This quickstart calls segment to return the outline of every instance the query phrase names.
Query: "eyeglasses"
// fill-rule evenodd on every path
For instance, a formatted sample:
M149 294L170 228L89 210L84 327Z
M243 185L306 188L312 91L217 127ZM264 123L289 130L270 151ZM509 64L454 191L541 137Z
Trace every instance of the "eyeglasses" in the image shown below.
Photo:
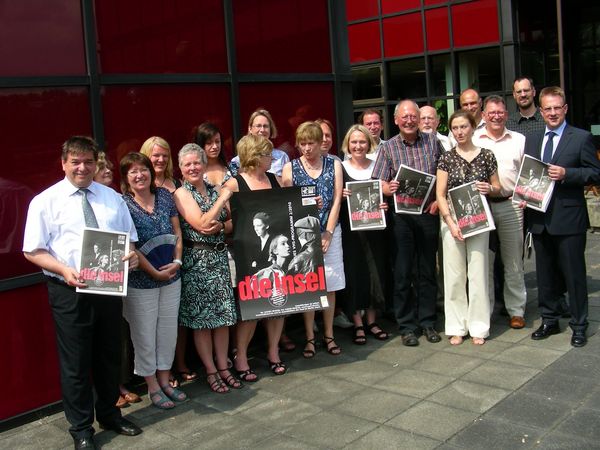
M563 110L565 105L563 105L559 107L558 106L552 107L546 107L542 108L542 111L546 113L549 113L558 112L562 110Z
M258 129L270 129L270 125L268 124L258 124L256 125L252 125L253 128Z
M267 157L271 158L272 157L272 153L262 153L258 155L261 157Z
M406 115L399 117L399 119L406 122L410 120L411 121L416 121L419 119L418 116L414 115Z
M485 113L490 116L499 116L497 117L504 116L506 113L506 111L489 111Z
M127 172L127 175L132 176L137 176L141 174L146 174L150 173L150 170L147 168L141 168L143 169L136 170L132 170Z

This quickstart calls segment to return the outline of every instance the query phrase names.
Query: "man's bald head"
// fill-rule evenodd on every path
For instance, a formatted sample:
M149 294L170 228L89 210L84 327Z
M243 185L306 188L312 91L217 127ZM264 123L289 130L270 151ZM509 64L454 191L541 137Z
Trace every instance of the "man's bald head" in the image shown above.
M477 91L470 88L463 91L460 96L459 100L461 108L470 112L475 118L477 125L481 121L482 113L482 102L480 97Z
M439 124L439 118L436 109L431 106L426 106L420 107L420 117L419 128L422 132L431 133L435 133Z

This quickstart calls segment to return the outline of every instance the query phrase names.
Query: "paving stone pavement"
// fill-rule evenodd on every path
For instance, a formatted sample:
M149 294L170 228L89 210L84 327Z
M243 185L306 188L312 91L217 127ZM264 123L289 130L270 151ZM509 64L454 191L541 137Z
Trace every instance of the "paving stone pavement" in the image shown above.
M510 330L505 316L494 315L490 339L482 347L466 342L454 348L445 338L439 344L429 344L422 336L419 347L403 347L397 333L384 343L369 337L366 346L353 345L348 331L336 330L336 340L344 349L339 357L329 356L321 344L313 360L303 360L299 349L290 355L283 355L291 370L285 376L275 377L269 372L264 354L259 349L251 363L261 378L258 382L224 395L215 394L200 380L183 385L190 399L171 411L161 411L151 406L147 397L140 403L122 411L145 431L138 437L123 437L103 430L95 435L95 443L106 449L186 449L365 449L378 448L411 449L600 449L600 333L596 334L600 321L600 233L588 233L587 261L590 302L589 342L585 348L572 349L566 318L561 323L562 333L542 341L531 341L530 334L539 324L536 302L535 274L532 260L526 262L528 297L526 329ZM0 433L0 449L72 449L72 441L67 432L68 426L62 412L42 417ZM388 330L394 330L392 323L381 320ZM299 333L291 333L296 342L302 342Z

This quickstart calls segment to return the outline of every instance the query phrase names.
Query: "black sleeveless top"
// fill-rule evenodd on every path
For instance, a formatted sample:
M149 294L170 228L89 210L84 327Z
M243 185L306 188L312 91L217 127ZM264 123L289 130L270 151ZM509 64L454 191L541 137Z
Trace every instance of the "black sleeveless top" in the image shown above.
M246 192L251 191L247 183L241 174L239 174L234 177L238 183L238 188L239 192ZM281 187L278 182L275 175L269 172L265 172L266 175L271 185L271 189L276 189Z

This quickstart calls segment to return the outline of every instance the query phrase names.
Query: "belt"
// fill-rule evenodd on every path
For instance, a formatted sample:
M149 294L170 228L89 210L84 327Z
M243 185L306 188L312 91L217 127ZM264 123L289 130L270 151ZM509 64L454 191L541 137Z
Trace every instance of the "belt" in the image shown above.
M226 251L227 245L223 242L219 242L215 244L209 244L188 240L183 240L183 246L187 248L193 248L197 249L210 250L220 252Z
M510 199L510 197L492 197L488 196L488 201L492 203L500 203L506 201Z

